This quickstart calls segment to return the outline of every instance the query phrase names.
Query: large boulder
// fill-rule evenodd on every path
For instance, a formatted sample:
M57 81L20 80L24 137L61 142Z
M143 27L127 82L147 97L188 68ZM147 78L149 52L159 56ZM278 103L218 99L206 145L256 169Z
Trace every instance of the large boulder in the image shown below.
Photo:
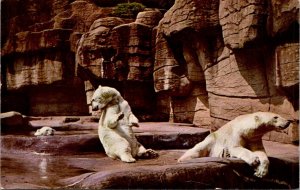
M19 132L23 130L30 130L28 119L20 113L19 112L12 111L8 112L0 113L1 125L1 132L10 132L15 131Z

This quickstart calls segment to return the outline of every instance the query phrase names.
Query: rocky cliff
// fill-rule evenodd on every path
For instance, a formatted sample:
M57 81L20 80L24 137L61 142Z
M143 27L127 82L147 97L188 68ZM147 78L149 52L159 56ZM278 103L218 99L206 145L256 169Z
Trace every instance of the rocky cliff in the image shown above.
M297 1L260 0L256 1L216 0L211 1L177 0L172 8L168 10L159 24L156 42L156 50L154 70L154 85L157 93L169 91L171 95L171 104L173 109L174 121L179 122L187 120L201 126L209 125L213 131L238 115L258 111L269 111L278 113L285 117L294 121L294 126L290 128L287 135L280 135L273 132L267 138L287 141L291 139L297 140L299 118L298 117L299 109L298 105L299 95L298 91L299 83L299 28L299 5Z
M94 88L99 84L113 86L120 90L133 106L141 114L141 118L148 118L153 115L156 99L152 79L153 60L152 41L152 30L163 16L159 11L150 11L155 9L146 9L146 12L139 14L137 19L111 17L117 3L121 3L126 1L114 1L82 0L48 0L44 1L32 0L19 1L15 0L7 0L1 2L3 8L1 41L2 71L2 111L16 110L28 115L88 115L89 111L90 98ZM170 6L172 1L161 2L154 0L144 2L150 6L157 6L163 8Z
M243 1L233 0L176 0L174 4L164 15L162 9L148 8L138 14L136 19L112 17L113 6L109 1L89 0L48 0L44 1L32 0L7 0L2 2L1 54L2 58L1 71L2 111L15 110L30 115L86 115L92 113L89 109L90 98L97 85L109 85L118 89L129 102L141 120L171 120L175 122L186 122L214 130L238 115L258 111L272 111L294 121L287 134L271 133L264 138L285 142L298 141L299 107L299 5L297 0L280 1L276 0L247 0ZM162 4L157 1L140 1L146 5L169 6L173 1L166 1Z
M2 75L2 110L17 110L29 115L83 115L88 114L88 109L86 105L84 89L84 84L81 79L75 76L75 55L74 48L80 35L88 29L95 19L106 16L111 12L111 8L100 8L88 1L72 1L49 0L45 1L29 0L22 1L14 0L1 1L2 9L2 29L1 27L2 47L1 51L2 61L1 69Z

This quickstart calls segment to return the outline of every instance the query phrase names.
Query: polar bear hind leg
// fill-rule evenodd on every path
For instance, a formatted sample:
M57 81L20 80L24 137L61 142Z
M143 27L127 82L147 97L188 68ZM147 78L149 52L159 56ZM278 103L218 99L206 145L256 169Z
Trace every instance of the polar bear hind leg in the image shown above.
M136 161L136 159L132 157L131 153L127 151L125 152L124 152L120 155L120 159L124 162L131 163Z
M182 162L188 160L190 160L196 158L202 157L209 156L210 151L211 147L215 142L215 138L213 133L209 135L203 140L203 141L197 144L192 148L185 152L178 160L178 162Z
M106 135L102 136L101 137L101 132L104 133L102 132L104 131L100 131L99 136L100 136L100 140L103 145L106 155L114 159L116 159L118 158L125 162L134 162L136 161L133 157L131 153L131 148L129 143L125 138L121 137L115 133L110 133Z
M136 161L135 157L134 159L131 153L131 149L129 144L126 140L126 142L121 143L122 145L121 147L119 143L118 150L116 152L117 156L124 162L126 162L131 163Z
M140 143L138 150L137 156L141 158L154 158L158 157L158 153L155 151L151 149L145 149Z

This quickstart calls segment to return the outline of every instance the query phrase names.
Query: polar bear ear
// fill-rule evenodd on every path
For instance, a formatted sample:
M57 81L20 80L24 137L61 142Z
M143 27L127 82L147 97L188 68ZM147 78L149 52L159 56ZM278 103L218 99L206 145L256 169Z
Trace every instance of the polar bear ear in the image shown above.
M103 86L99 85L98 88L101 88Z
M256 124L260 124L261 122L261 118L259 116L255 115L254 117L255 121Z

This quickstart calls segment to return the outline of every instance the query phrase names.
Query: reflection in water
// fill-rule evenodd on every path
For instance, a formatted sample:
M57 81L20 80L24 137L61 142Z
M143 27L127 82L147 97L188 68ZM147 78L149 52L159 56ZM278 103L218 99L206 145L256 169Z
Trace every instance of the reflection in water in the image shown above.
M42 159L39 164L39 169L40 175L42 179L46 179L48 178L47 173L47 160L46 158L42 158Z
M38 189L55 188L64 187L69 184L64 180L71 178L82 175L82 174L94 172L95 171L91 168L95 165L99 165L97 161L101 161L99 158L106 157L105 153L92 153L88 154L66 155L52 155L45 153L40 153L36 152L23 154L24 153L5 153L1 152L1 175L0 190L1 186L6 189ZM70 183L72 184L76 181L72 181Z

